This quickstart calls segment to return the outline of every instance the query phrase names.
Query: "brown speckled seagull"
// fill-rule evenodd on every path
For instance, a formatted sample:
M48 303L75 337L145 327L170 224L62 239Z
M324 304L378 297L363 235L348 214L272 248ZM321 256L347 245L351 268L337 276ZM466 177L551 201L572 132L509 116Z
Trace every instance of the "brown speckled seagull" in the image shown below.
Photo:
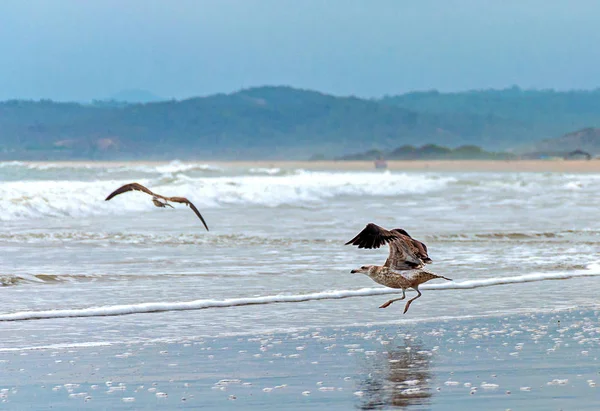
M134 183L127 184L119 188L110 194L105 200L105 202L120 194L130 191L140 191L148 194L152 196L152 201L156 207L166 208L167 206L173 208L168 202L182 203L188 205L194 212L202 222L207 231L209 230L204 219L194 204L184 197L167 197L154 193L150 190L142 185L134 182Z
M422 270L424 265L432 262L428 255L426 246L421 242L412 238L404 229L387 230L370 222L358 235L346 244L356 245L360 248L378 248L386 242L389 246L389 256L383 266L368 265L351 271L351 273L362 273L367 275L373 280L378 283L391 288L397 288L402 290L402 297L390 300L379 307L384 309L394 302L405 299L405 292L406 288L413 288L418 295L407 302L404 311L406 313L411 303L422 295L417 286L433 279L440 278L451 281L451 279Z

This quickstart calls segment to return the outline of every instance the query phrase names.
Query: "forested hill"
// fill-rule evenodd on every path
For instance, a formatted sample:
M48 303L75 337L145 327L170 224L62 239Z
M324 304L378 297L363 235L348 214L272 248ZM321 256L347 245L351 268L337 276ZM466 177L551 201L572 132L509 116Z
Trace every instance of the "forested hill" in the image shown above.
M259 87L232 93L177 101L173 100L143 104L127 104L120 102L96 102L92 104L60 103L49 101L9 101L0 103L0 159L37 158L217 158L306 158L318 153L331 158L371 149L385 150L408 144L419 145L430 143L454 147L471 143L493 151L518 148L580 128L600 125L600 91L584 92L524 91L515 89L444 94L435 92L413 93L376 100L332 96L316 92L283 87Z
M490 148L499 148L504 149L514 145L523 148L532 147L541 139L555 138L578 129L600 126L600 89L585 91L525 90L516 87L502 90L484 90L450 93L442 93L435 91L409 93L397 96L386 97L380 100L384 103L430 115L439 116L440 120L450 129L455 130L462 135L481 135L480 145ZM494 141L486 141L486 137Z

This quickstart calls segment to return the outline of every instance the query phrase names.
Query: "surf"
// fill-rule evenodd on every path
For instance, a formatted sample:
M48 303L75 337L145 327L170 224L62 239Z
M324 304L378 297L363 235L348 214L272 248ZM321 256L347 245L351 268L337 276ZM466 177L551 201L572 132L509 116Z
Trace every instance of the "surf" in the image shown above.
M93 307L80 309L71 309L36 311L24 311L12 313L0 314L0 322L21 321L66 318L119 316L137 314L178 311L227 308L231 307L288 303L300 303L312 301L329 300L375 296L398 293L398 289L378 288L364 288L352 290L333 290L314 293L285 295L271 295L256 297L247 297L218 300L208 299L180 302L154 302L133 304ZM600 276L600 264L592 264L589 269L575 272L541 273L535 273L513 276L468 280L459 282L455 281L438 284L426 284L421 286L420 290L461 290L535 282L555 280L570 280L579 278Z

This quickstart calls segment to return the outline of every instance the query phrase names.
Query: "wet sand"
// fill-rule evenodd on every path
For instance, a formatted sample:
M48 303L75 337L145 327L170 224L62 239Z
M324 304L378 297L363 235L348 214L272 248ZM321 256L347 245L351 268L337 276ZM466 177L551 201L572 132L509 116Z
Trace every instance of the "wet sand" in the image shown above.
M448 160L424 161L388 161L388 170L411 171L488 171L501 172L505 171L514 172L554 172L577 173L595 173L600 172L600 160L562 160L525 160L503 161L479 160L462 160L458 161ZM208 164L224 168L237 167L277 168L291 169L324 170L374 170L374 163L370 161L215 161L207 160L183 161L186 163L191 162L195 163ZM168 161L146 161L116 162L94 161L68 161L66 162L22 162L26 164L46 165L59 163L79 166L84 165L91 167L145 165L153 165L168 164Z
M367 409L441 410L498 409L556 410L561 409L596 410L600 393L600 344L599 307L550 313L418 323L401 327L393 325L314 329L299 332L216 338L194 338L178 341L153 341L90 347L50 348L31 350L0 351L0 394L3 409L193 409L298 410L319 408L328 410Z

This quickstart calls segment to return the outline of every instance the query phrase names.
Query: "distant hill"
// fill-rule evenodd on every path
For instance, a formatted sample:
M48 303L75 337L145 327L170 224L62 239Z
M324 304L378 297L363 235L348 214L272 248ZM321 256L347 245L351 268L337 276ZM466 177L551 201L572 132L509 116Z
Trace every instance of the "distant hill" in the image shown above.
M472 145L495 151L531 146L540 140L555 137L578 128L600 126L600 91L584 92L524 91L517 89L442 94L437 92L413 93L378 100L333 96L313 91L282 87L267 86L197 98L144 103L97 102L93 104L59 103L48 100L36 101L9 101L0 103L0 159L36 158L183 158L258 159L277 158L300 159L314 156L331 158L369 150L389 151L396 147L428 143L449 147Z
M586 127L600 127L600 89L584 91L524 90L516 86L502 90L480 90L452 93L441 93L436 91L407 93L402 95L384 97L381 102L421 113L437 116L443 127L451 132L466 136L479 136L478 141L470 141L486 148L503 149L511 148L517 151L524 151L536 141L560 136L573 130Z
M164 157L245 158L307 158L315 153L334 154L366 149L374 146L389 147L401 142L411 143L422 138L435 142L451 143L462 139L439 129L434 121L409 110L353 97L336 97L316 92L282 87L261 87L238 92L184 100L142 104L110 105L85 105L44 101L11 101L0 104L0 150L9 151L13 157L152 158ZM111 139L111 150L100 150L98 142L102 139Z
M513 159L518 156L510 153L498 153L486 151L477 146L461 146L453 149L447 147L430 144L427 144L420 147L416 147L411 145L405 145L389 151L375 150L370 150L363 153L359 153L343 156L336 159L339 160L375 160L379 159L392 160L502 160Z
M600 155L600 128L587 128L575 131L556 138L548 139L541 141L535 145L534 151L538 152L557 153L567 153L577 150L581 150L591 154L592 155Z

